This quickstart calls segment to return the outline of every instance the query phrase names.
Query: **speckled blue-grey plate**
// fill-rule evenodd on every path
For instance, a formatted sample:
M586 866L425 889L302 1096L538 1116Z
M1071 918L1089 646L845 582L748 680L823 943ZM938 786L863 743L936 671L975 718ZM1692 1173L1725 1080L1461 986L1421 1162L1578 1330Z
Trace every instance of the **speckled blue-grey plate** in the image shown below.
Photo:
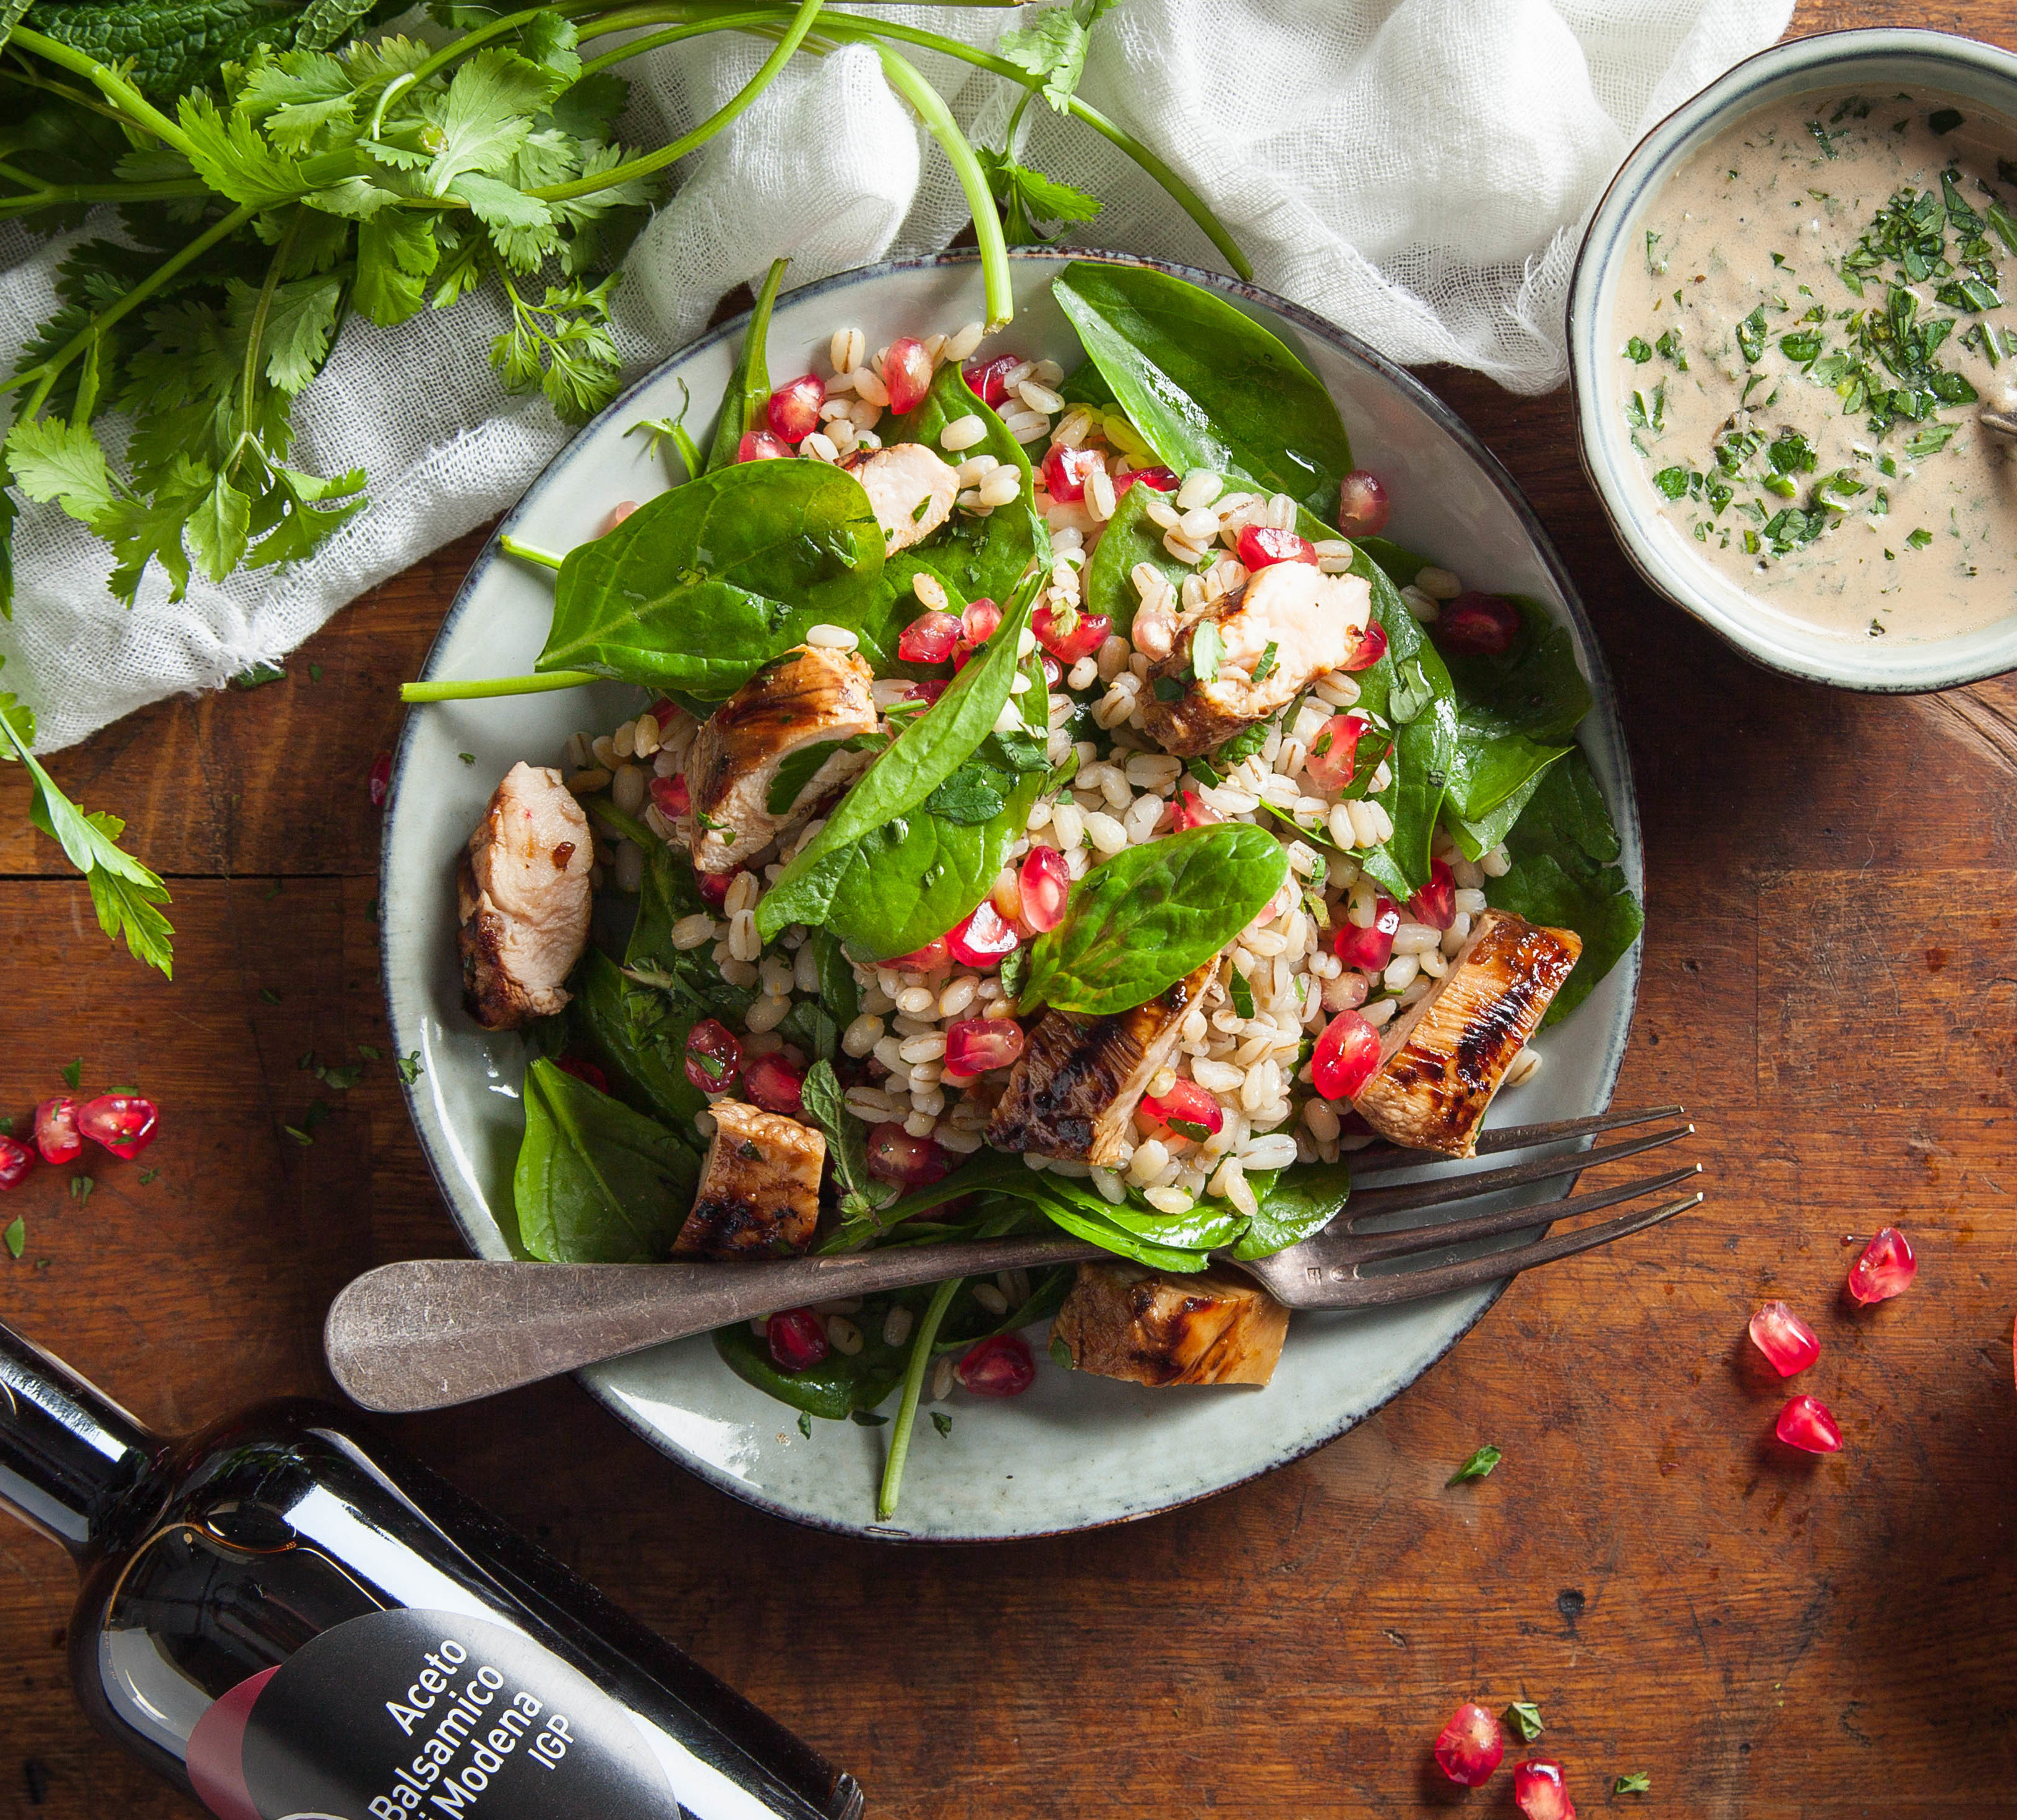
M1276 1378L1268 1387L1154 1391L1055 1370L1045 1358L1033 1390L1009 1402L957 1399L948 1437L920 1423L894 1522L876 1523L873 1502L886 1429L822 1421L803 1439L793 1411L735 1378L705 1338L661 1348L581 1374L585 1387L651 1443L730 1494L796 1520L863 1535L950 1540L1034 1536L1142 1517L1234 1486L1332 1440L1410 1385L1479 1319L1497 1292L1488 1289L1373 1313L1297 1316ZM452 884L455 858L496 780L517 759L553 764L573 729L612 725L641 705L638 690L606 684L589 689L429 706L410 713L399 748L384 840L380 924L393 1040L424 1066L408 1098L422 1143L456 1223L478 1255L506 1257L512 1165L521 1132L520 1043L478 1028L460 1009ZM1218 288L1297 345L1340 403L1358 459L1383 475L1395 505L1389 534L1482 585L1541 599L1571 630L1597 701L1579 735L1617 822L1632 887L1644 890L1640 836L1626 753L1604 664L1561 562L1512 482L1456 417L1406 375L1340 330L1264 293L1200 272L1179 275ZM742 330L739 321L706 337L641 381L579 435L531 488L504 527L531 544L563 550L590 536L612 503L664 490L664 470L630 424L680 410L684 381L703 431L723 391ZM773 373L804 370L841 323L861 326L872 348L904 333L953 329L982 315L980 276L969 255L868 269L810 286L781 299L769 335ZM547 579L500 556L494 540L474 564L437 638L425 676L467 678L529 672L545 639L552 597ZM1626 1045L1639 975L1635 948L1574 1016L1539 1039L1545 1067L1493 1107L1494 1123L1585 1114L1607 1105ZM1018 315L1001 344L1075 365L1080 352L1047 287L1066 256L1025 251L1014 262Z

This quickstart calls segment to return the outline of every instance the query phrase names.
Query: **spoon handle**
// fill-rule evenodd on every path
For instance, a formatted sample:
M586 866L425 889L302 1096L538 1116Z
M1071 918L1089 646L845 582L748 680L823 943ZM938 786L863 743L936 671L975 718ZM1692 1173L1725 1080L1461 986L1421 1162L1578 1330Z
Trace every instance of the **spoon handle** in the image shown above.
M1010 1269L1033 1269L1098 1258L1107 1254L1081 1241L1047 1237L976 1240L771 1262L581 1265L440 1259L407 1261L377 1267L353 1280L334 1300L325 1324L324 1349L334 1379L363 1408L399 1414L449 1407L781 1309Z

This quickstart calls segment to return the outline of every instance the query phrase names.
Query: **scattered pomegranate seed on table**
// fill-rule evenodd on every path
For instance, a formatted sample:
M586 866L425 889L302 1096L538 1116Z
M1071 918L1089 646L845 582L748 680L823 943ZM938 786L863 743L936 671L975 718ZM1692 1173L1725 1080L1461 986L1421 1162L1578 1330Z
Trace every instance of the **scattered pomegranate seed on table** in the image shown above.
M767 1338L772 1359L781 1370L796 1374L822 1361L828 1356L829 1345L824 1323L810 1308L799 1308L773 1314L767 1323Z
M1549 1760L1534 1760L1518 1764L1514 1770L1514 1800L1521 1814L1528 1820L1575 1820L1575 1809L1565 1789L1561 1765Z
M73 1161L80 1153L83 1144L76 1125L76 1100L70 1096L59 1096L38 1104L34 1118L36 1145L45 1161L54 1165Z
M1251 572L1284 562L1315 565L1318 560L1313 544L1297 533L1268 526L1248 525L1239 532L1237 544L1238 559Z
M392 756L388 750L378 753L370 768L368 780L370 799L373 807L383 807L389 793L392 770Z
M1312 1082L1319 1095L1328 1101L1349 1099L1362 1089L1380 1065L1380 1040L1378 1031L1355 1009L1340 1010L1330 1021L1316 1042L1312 1061Z
M1459 1706L1434 1742L1434 1753L1438 1764L1450 1780L1467 1788L1481 1786L1498 1768L1504 1753L1503 1735L1498 1718L1486 1708L1472 1701Z
M84 1103L75 1113L76 1128L81 1134L124 1160L132 1160L152 1142L157 1134L159 1113L155 1103L142 1096L116 1093L98 1096Z
M888 395L889 410L900 415L916 409L929 392L933 377L933 362L922 342L915 338L904 337L890 344L883 357L882 376Z
M684 1071L689 1082L699 1092L718 1095L732 1090L743 1063L738 1039L718 1019L707 1018L693 1025L687 1038Z
M1340 529L1348 538L1375 536L1385 529L1391 513L1391 503L1383 484L1369 471L1360 468L1347 474L1341 482L1338 520Z
M788 381L770 395L766 411L771 431L785 442L794 446L818 426L819 411L825 395L824 382L817 374L807 374Z
M912 1137L900 1123L891 1120L875 1126L870 1132L866 1146L868 1172L879 1179L908 1188L926 1187L944 1179L953 1168L955 1157L933 1139Z
M977 1343L956 1364L954 1374L962 1387L975 1395L994 1397L1013 1396L1027 1389L1035 1379L1036 1366L1029 1346L1018 1333L998 1335Z
M1805 1451L1818 1453L1838 1451L1843 1444L1840 1428L1826 1407L1811 1396L1802 1394L1788 1399L1775 1424L1775 1434L1781 1442Z
M1820 1356L1820 1342L1811 1328L1782 1301L1770 1301L1763 1305L1752 1318L1748 1328L1752 1342L1782 1377L1791 1377L1810 1367Z
M1905 1234L1896 1227L1885 1227L1874 1235L1852 1266L1846 1280L1849 1293L1860 1303L1868 1305L1896 1297L1910 1286L1916 1273L1916 1256Z
M34 1152L11 1136L0 1136L0 1192L9 1190L18 1185L32 1170Z

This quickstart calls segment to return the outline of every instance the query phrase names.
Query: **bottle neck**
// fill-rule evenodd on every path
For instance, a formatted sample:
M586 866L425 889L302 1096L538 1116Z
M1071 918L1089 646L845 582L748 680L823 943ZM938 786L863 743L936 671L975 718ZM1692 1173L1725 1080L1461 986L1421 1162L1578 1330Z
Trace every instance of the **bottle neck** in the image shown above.
M67 1367L3 1325L0 1325L0 1505L81 1557L99 1540L119 1504L141 1477L161 1443L131 1415Z

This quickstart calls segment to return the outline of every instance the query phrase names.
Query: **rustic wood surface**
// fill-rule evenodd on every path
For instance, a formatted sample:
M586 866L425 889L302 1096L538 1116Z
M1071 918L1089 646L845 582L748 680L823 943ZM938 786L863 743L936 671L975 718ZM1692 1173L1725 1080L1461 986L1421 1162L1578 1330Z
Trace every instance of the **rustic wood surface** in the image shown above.
M1538 1701L1581 1808L1770 1820L2017 1813L2017 1578L2011 1569L2013 1060L2017 1042L2017 689L2009 681L1921 702L1838 695L1762 673L1643 588L1627 568L1578 468L1568 398L1514 399L1463 376L1432 376L1525 486L1577 578L1620 689L1647 831L1649 927L1624 1100L1685 1100L1700 1124L1712 1199L1659 1238L1527 1277L1412 1392L1337 1444L1253 1485L1163 1518L1055 1542L930 1551L865 1546L773 1521L702 1486L562 1382L401 1426L405 1441L858 1774L880 1816L1399 1815L1449 1806L1427 1747L1456 1701ZM384 1063L346 1094L321 1089L297 1063L384 1042L372 913L380 832L366 774L398 726L395 684L414 673L478 539L466 538L344 612L267 688L161 704L55 761L67 790L129 818L135 845L170 876L179 936L173 986L109 950L54 847L26 831L19 775L0 779L1 1110L20 1117L81 1055L87 1086L138 1081L168 1109L155 1181L104 1158L83 1202L50 1170L7 1201L29 1226L23 1261L0 1260L6 1317L171 1429L274 1393L326 1392L316 1336L330 1295L370 1263L459 1250ZM68 1562L26 1530L0 1524L0 1814L49 1820L164 1820L195 1811L88 1731L69 1696L61 1648L74 1586ZM1810 1460L1770 1442L1782 1387L1755 1369L1744 1323L1766 1296L1791 1299L1820 1330L1824 1356L1807 1379L1846 1430L1841 1454ZM1912 1232L1922 1267L1907 1296L1861 1314L1841 1305L1846 1235L1896 1221ZM2017 5L1935 5L1913 20L2017 44ZM1889 7L1806 5L1798 29L1889 21ZM1452 1468L1487 1440L1507 1456L1488 1482L1446 1490ZM338 1108L306 1149L283 1135L319 1091ZM1612 1797L1614 1776L1643 1769L1651 1796ZM1504 1777L1470 1811L1510 1813Z

